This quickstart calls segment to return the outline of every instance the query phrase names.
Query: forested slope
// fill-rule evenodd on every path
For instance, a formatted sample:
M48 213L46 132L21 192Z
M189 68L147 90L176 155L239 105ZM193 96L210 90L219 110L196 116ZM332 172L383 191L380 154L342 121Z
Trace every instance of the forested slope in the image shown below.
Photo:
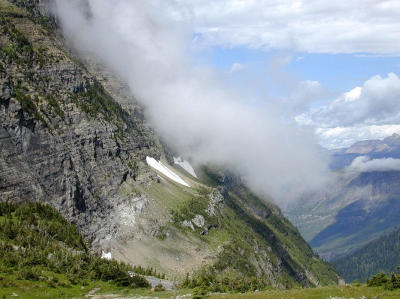
M381 271L388 273L395 272L400 264L400 229L396 229L396 230L369 243L360 249L348 255L341 258L333 263L335 267L346 281L349 282L358 279L365 282L370 276Z

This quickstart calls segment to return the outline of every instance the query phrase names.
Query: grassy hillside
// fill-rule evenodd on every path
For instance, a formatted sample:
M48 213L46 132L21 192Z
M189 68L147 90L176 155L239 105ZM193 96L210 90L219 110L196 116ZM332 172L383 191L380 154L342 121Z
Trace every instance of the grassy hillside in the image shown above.
M180 232L197 240L211 249L213 256L210 264L197 270L191 278L185 281L187 287L194 287L204 285L208 285L212 291L220 291L239 290L243 291L261 289L271 285L287 287L325 285L337 282L338 277L334 269L328 264L320 260L302 238L299 233L283 216L276 206L251 193L245 186L236 180L234 176L230 176L209 167L203 167L201 179L208 184L203 184L196 180L197 187L191 189L168 185L165 181L152 187L152 196L168 205L172 215L172 221L164 227L164 232L173 232L175 228ZM215 206L215 215L208 215L207 210L211 203L210 198L213 194L222 192L224 201ZM187 227L181 226L183 222L192 220L197 214L205 218L205 225L201 228L194 225L194 230ZM189 176L181 173L186 181L190 180ZM174 238L170 235L164 242ZM196 182L191 180L192 185Z
M75 227L66 221L59 213L49 206L38 203L12 204L0 202L0 295L10 295L16 292L20 294L42 294L41 297L65 296L81 294L88 291L94 285L98 284L107 289L134 288L146 288L150 286L145 279L137 275L131 277L127 271L138 271L139 269L114 260L110 261L102 259L97 255L93 253Z
M348 255L341 258L333 263L335 267L346 281L352 281L358 279L364 281L373 274L382 271L388 274L395 271L398 265L400 265L400 229L396 229L395 231L369 243L363 247Z

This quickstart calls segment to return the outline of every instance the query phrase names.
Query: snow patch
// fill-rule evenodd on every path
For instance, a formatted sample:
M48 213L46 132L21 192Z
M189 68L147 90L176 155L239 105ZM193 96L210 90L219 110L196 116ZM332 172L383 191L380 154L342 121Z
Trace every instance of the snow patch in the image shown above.
M151 167L158 171L172 180L180 184L185 186L190 187L184 180L168 168L167 167L163 165L161 161L156 161L154 158L150 157L147 156L146 159L147 164Z
M194 170L194 169L189 162L185 160L180 157L173 157L174 161L174 163L178 165L184 169L187 172L191 175L196 178L198 178Z
M107 252L102 251L102 255L101 257L102 259L111 260L112 258L112 256L111 252L105 253Z

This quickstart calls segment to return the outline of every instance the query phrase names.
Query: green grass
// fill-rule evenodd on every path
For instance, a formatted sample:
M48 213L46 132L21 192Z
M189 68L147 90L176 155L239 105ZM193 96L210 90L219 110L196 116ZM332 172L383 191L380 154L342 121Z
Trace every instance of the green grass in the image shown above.
M9 2L4 0L0 0L0 17L24 17L28 15L26 11L17 7L18 6L13 5Z
M86 285L79 284L77 285L62 286L58 285L54 287L50 286L47 281L37 281L21 280L17 279L15 275L9 275L5 276L3 275L0 281L0 298L11 298L13 294L17 294L19 298L61 298L82 297L94 288L99 286L107 292L112 292L116 289L119 289L116 286L106 282L91 282ZM69 281L65 276L53 274L53 277L57 277L58 281Z
M153 183L148 190L141 188L143 192L148 194L149 196L157 201L168 210L170 209L174 209L178 208L181 203L191 200L195 195L194 191L188 188L184 188L175 183L164 180L159 183Z
M389 291L379 287L368 287L364 285L359 286L353 285L348 285L344 286L330 286L319 288L294 289L286 290L273 289L260 292L240 294L220 294L212 295L210 299L216 298L237 299L302 299L327 299L332 297L345 298L352 298L356 299L361 298L400 298L400 290Z
M212 250L217 251L218 247L230 241L231 240L231 236L228 230L221 230L213 229L205 236L203 237L209 245Z
M116 260L107 261L92 253L90 249L76 228L65 220L56 210L49 206L38 203L14 204L0 202L0 289L15 288L22 290L27 288L64 289L74 289L79 286L84 288L88 285L95 283L107 283L119 287L124 287L128 289L139 287L149 287L148 283L140 276L129 277L128 271L139 273L147 270L114 261Z
M86 295L90 292L95 292L96 295L103 295L107 296L114 295L125 297L142 296L156 296L160 298L171 298L176 293L180 295L191 293L191 290L183 289L175 291L161 291L155 292L150 289L142 288L136 289L132 289L116 286L111 283L99 281L95 282L90 282L85 285L74 285L66 287L56 286L58 287L50 287L44 282L17 280L15 276L9 276L0 279L0 298L15 298L11 295L17 294L19 298L87 298ZM59 279L63 281L63 277L59 275Z

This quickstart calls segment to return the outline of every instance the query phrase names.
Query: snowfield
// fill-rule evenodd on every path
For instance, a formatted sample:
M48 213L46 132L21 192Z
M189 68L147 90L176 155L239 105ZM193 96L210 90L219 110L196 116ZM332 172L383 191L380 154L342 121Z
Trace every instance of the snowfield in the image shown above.
M163 165L161 161L156 161L154 158L150 157L147 156L146 159L147 164L151 167L158 171L169 178L170 179L178 183L187 187L190 187L184 180L168 168L167 167Z
M102 259L111 260L112 258L112 256L111 252L105 253L107 252L102 251L102 255L101 257Z
M194 170L194 169L189 162L185 160L180 157L173 157L174 161L174 163L178 165L184 169L187 172L191 175L196 178L198 178Z

